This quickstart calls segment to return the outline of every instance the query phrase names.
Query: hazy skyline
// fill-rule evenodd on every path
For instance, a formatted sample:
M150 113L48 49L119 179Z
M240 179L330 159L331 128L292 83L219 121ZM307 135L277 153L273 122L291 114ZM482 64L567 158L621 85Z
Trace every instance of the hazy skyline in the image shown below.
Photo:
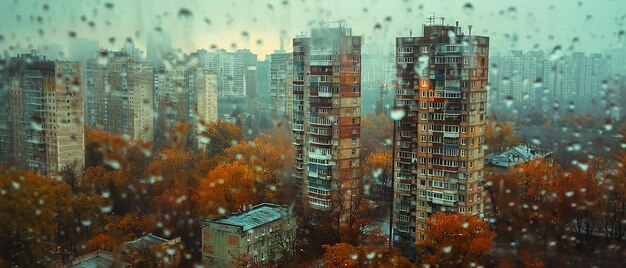
M117 49L130 37L136 46L145 51L146 32L158 27L171 33L174 47L189 52L201 49L224 48L228 50L244 48L249 48L261 58L279 48L280 33L285 33L285 48L290 51L292 38L302 32L306 33L320 21L345 20L346 26L353 28L353 34L365 36L364 52L391 53L395 44L395 36L421 35L421 26L431 14L445 17L446 23L452 25L458 20L465 33L469 25L473 25L473 34L490 36L492 52L502 53L512 49L532 50L542 49L548 52L559 44L566 52L570 47L577 51L592 52L601 52L606 49L626 46L625 25L626 19L626 4L619 0L581 1L464 1L331 1L327 0L267 1L101 1L97 0L56 2L26 1L16 1L6 2L5 16L0 17L0 49L5 55L9 47L21 49L35 48L42 45L61 44L67 52L69 35L98 41L101 47Z

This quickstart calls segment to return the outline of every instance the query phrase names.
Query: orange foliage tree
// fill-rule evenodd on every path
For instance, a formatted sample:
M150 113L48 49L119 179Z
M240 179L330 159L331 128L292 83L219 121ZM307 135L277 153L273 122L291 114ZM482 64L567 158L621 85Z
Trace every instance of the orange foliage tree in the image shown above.
M241 142L244 140L244 134L242 130L238 125L222 120L211 122L205 125L203 130L197 136L199 143L204 144L208 155L212 157L223 153L226 148Z
M495 119L489 119L485 125L484 134L485 144L488 146L486 150L488 152L494 152L500 149L506 148L520 144L521 138L515 134L515 131L512 125L504 122L498 121ZM475 131L480 131L479 129L475 129Z
M57 195L65 198L71 195L69 187L65 184L55 179L45 177L29 172L7 169L0 164L0 223L0 266L30 267L53 266L52 260L48 257L50 253L58 226L56 218L61 212L63 207L58 205L69 202L65 200L57 201Z
M389 250L389 248L369 245L361 245L355 246L345 243L339 243L332 246L328 245L324 245L322 246L325 251L323 257L323 261L326 267L413 267L414 265L406 258L394 250Z
M472 263L476 264L480 264L484 255L492 248L493 240L496 234L489 230L488 224L470 215L438 213L426 221L426 227L425 231L426 239L418 242L426 248L427 252L422 256L424 264L448 266L467 267Z
M368 113L361 119L361 157L363 161L372 153L380 149L390 149L393 130L393 122L387 115L383 114Z
M229 212L237 211L241 206L255 204L257 200L255 200L256 180L253 168L241 163L238 160L233 162L221 165L212 170L205 176L201 178L197 193L195 197L203 215L208 216L215 216Z
M271 134L262 134L252 141L237 144L225 150L226 157L232 161L238 161L254 169L257 179L256 190L256 199L275 203L277 191L283 188L282 184L286 183L291 178L290 174L293 167L293 147L289 137L279 132L275 132Z
M618 251L606 250L606 244L616 245L623 242L626 229L626 224L623 220L626 216L626 184L623 157L609 163L600 156L591 161L569 168L563 168L542 159L533 160L510 169L508 173L494 175L488 178L486 186L490 190L491 202L494 212L493 219L499 240L504 244L514 243L518 245L516 260L521 266L550 266L567 261L569 255L584 255L597 250L605 250L602 260L595 259L591 256L587 256L585 265L591 266L600 262L605 264L620 260ZM599 241L598 233L605 235L605 241Z
M386 201L391 200L391 182L393 174L393 156L391 151L385 151L379 149L367 157L364 168L364 173L367 178L370 178L377 187L378 188L379 198Z

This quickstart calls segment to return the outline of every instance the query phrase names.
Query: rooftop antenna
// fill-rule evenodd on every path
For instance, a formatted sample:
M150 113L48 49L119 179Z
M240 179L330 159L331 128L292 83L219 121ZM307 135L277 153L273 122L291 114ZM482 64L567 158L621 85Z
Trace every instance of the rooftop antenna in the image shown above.
M443 26L445 21L445 17L442 17L440 18L441 22L442 27Z
M469 36L471 36L472 28L473 26L472 25L468 25L469 31Z

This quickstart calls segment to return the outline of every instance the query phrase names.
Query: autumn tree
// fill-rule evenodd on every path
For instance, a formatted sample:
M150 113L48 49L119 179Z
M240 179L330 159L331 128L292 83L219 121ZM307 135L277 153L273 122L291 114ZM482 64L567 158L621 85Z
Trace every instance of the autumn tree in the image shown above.
M361 119L361 159L364 160L372 153L380 149L390 149L392 142L391 142L393 130L393 122L387 115L383 114L368 113Z
M256 188L256 199L275 202L277 198L278 191L282 189L284 184L287 184L291 178L291 171L293 167L293 148L291 139L283 133L276 131L270 134L263 134L251 141L237 144L225 150L226 158L232 161L237 161L253 168L257 179Z
M498 150L514 146L520 143L521 139L520 137L516 135L515 131L512 125L504 122L499 121L495 119L488 119L485 125L484 134L485 143L488 147L487 148L487 152L494 152ZM478 128L473 131L480 131Z
M222 120L211 122L205 125L203 130L197 135L198 142L205 145L207 154L211 157L222 153L226 149L233 145L240 143L244 140L244 134L242 130L238 125Z
M426 248L427 252L421 257L424 264L432 265L467 267L472 263L477 264L481 264L484 255L491 249L495 233L489 230L488 224L470 215L460 214L455 214L437 213L426 221L425 235L427 239L417 242Z
M411 267L415 266L408 259L397 252L386 247L367 245L363 245L363 244L355 246L347 243L339 243L334 245L323 245L324 251L323 260L325 267Z
M57 192L64 192L63 196L71 195L69 187L65 184L56 180L38 175L30 172L8 169L0 164L0 223L0 260L7 262L1 265L20 267L39 267L52 266L55 262L53 255L55 234L57 230L56 216L60 211L56 198Z
M244 205L249 205L259 203L255 200L256 182L254 169L235 160L234 162L221 165L212 170L204 177L200 178L200 183L197 194L196 199L201 209L202 214L206 216L215 216L229 212L237 211Z
M378 150L368 156L365 163L364 168L364 174L366 178L370 178L377 187L378 188L379 198L384 201L388 201L391 200L392 185L391 184L393 173L393 156L391 151Z

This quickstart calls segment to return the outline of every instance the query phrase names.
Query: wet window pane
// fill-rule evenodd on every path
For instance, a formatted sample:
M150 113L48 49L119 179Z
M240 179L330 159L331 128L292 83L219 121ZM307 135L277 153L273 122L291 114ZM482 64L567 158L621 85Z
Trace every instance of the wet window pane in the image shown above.
M0 12L0 248L0 267L258 267L463 267L467 266L580 267L622 267L626 234L626 126L623 108L626 104L626 13L620 1L392 1L267 0L263 1L24 1L7 1Z

